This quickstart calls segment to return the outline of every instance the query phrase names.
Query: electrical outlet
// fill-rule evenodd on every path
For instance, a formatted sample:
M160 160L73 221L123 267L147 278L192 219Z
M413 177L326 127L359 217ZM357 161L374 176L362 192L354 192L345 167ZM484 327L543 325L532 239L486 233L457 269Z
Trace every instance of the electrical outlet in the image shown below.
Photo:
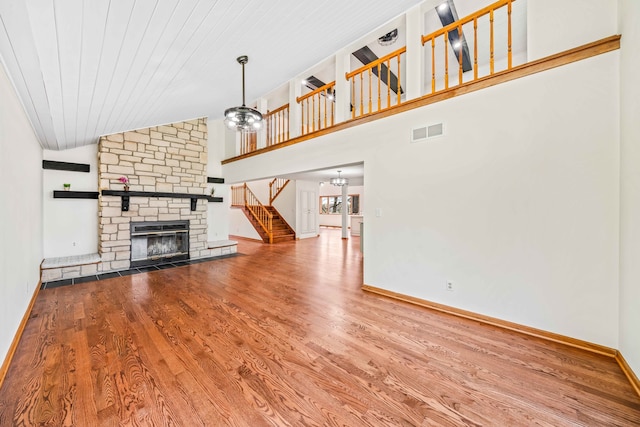
M446 288L448 291L452 291L454 290L454 286L452 281L446 281Z
M76 246L76 242L73 242L72 245L73 246L75 247Z

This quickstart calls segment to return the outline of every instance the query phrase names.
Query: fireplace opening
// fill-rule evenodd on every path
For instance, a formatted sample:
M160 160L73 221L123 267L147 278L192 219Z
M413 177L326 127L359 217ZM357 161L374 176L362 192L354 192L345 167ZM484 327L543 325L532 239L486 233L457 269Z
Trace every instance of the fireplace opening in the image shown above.
M189 259L189 220L184 221L131 222L131 266L136 267L153 265Z

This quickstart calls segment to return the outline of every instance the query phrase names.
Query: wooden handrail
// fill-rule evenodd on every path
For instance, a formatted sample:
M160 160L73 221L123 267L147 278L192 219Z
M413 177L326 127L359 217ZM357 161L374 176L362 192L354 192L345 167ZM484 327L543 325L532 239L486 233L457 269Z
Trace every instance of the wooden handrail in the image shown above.
M264 119L266 124L265 128L266 132L266 145L269 146L281 143L289 139L289 103L265 114Z
M335 81L328 83L314 90L309 93L296 98L296 103L300 103L308 98L320 93L325 92L329 89L335 86Z
M291 180L284 178L274 178L269 184L269 204L272 205L274 201L283 190L289 182Z
M508 4L515 2L517 0L500 0L492 4L450 24L428 35L422 36L422 45L433 38L446 34L460 26L462 26L473 21L487 14Z
M406 54L406 46L405 46L355 70L345 74L346 79L350 81L352 106L351 113L352 119L372 114L401 104L402 100L401 69L401 55ZM383 96L383 77L386 77L386 96ZM397 80L392 86L392 76ZM390 71L393 66L394 72ZM396 93L393 96L392 91Z
M406 46L397 50L377 59L377 60L371 62L355 70L345 74L347 80L356 75L373 68L380 64L381 64L393 58L402 54L402 53L406 53Z
M333 96L334 92L335 81L326 84L300 97L296 97L296 101L301 105L301 134L303 135L323 129L334 125L335 117L335 109Z
M495 32L494 19L495 11L507 5L507 62L506 69L510 70L513 66L512 55L512 3L517 0L499 0L492 4L446 26L430 34L421 37L422 46L429 41L431 46L431 94L436 93L436 39L443 37L444 53L444 61L443 90L449 89L449 37L453 32L457 33L459 44L463 39L463 25L473 23L473 74L472 81L478 80L478 20L489 14L489 75L495 74ZM458 47L450 46L453 48L455 57L458 61L458 85L462 85L464 81L463 59L464 47L461 43Z
M284 110L289 108L289 103L283 105L282 106L275 109L276 110L269 111L264 115L267 116L268 116L276 114Z

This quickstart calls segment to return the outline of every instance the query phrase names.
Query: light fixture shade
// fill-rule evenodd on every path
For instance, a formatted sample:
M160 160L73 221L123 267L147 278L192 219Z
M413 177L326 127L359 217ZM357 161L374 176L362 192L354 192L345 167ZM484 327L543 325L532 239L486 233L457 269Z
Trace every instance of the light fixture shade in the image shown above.
M244 67L248 60L248 56L244 55L237 58L237 62L242 65L242 106L229 108L225 110L225 125L229 128L244 132L255 132L261 128L263 118L262 114L258 111L245 105L245 78Z
M344 178L340 176L341 171L339 169L338 173L338 177L336 177L330 178L330 184L336 186L343 186L348 185L348 179Z
M248 132L254 132L260 129L262 125L263 116L260 112L252 108L244 106L234 107L225 110L225 124L228 128Z

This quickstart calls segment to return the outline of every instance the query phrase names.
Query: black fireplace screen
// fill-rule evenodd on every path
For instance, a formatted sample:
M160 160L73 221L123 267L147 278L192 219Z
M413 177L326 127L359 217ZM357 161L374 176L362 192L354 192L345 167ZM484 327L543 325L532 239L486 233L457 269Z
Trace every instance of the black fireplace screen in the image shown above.
M131 267L158 264L180 260L189 259L189 221L160 221L156 222L131 222Z

